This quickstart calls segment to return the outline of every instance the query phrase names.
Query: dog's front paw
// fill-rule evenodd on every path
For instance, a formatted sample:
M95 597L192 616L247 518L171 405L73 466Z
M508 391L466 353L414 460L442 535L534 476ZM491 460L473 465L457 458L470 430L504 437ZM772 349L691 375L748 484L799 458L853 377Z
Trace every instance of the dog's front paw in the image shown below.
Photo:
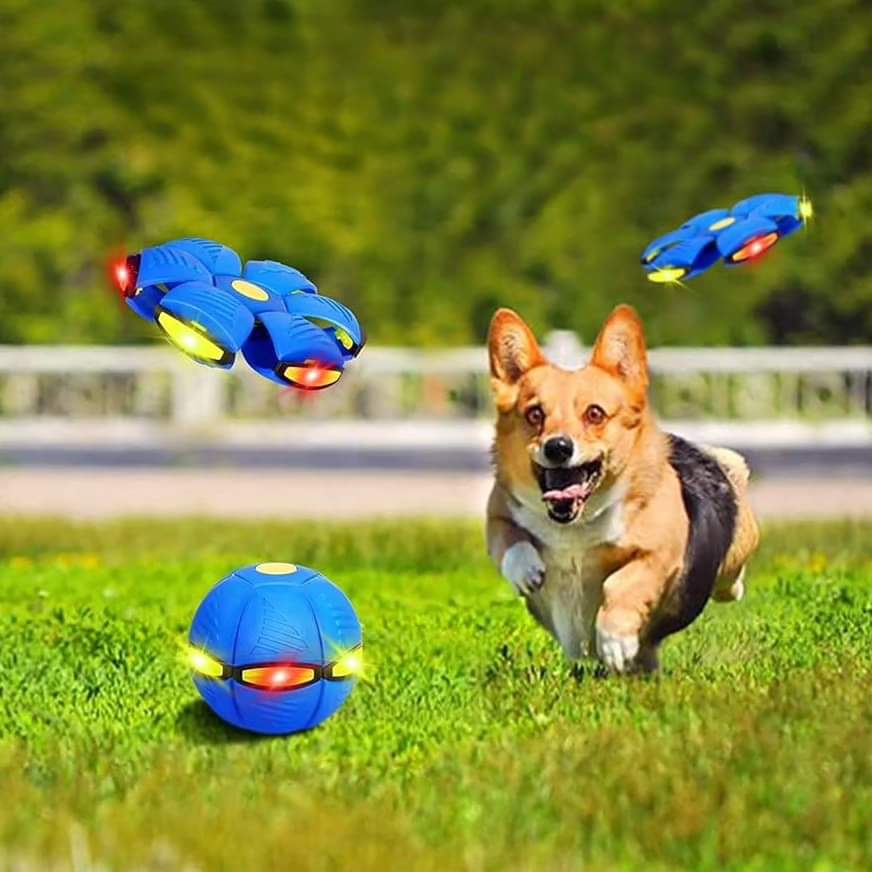
M501 564L501 573L511 584L520 595L527 596L533 593L541 587L545 579L545 566L536 548L528 542L517 542L505 551Z
M610 672L617 673L624 673L630 671L635 666L634 662L639 652L639 640L637 635L622 635L611 632L598 623L596 630L596 645L598 657Z

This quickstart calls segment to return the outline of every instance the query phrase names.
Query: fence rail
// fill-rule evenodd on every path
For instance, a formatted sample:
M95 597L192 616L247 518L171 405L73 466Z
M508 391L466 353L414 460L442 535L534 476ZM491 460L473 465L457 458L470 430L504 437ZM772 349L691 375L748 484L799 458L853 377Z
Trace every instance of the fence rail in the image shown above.
M230 373L216 373L192 363L169 347L0 346L0 445L130 445L193 439L213 444L331 444L386 448L400 444L423 449L487 443L491 413L485 352L482 347L432 351L392 348L367 348L334 388L314 395L282 390L238 366ZM663 348L650 351L653 402L661 418L695 437L736 444L872 445L872 346L823 348ZM557 332L550 335L545 347L551 357L567 367L582 363L586 354L573 333Z

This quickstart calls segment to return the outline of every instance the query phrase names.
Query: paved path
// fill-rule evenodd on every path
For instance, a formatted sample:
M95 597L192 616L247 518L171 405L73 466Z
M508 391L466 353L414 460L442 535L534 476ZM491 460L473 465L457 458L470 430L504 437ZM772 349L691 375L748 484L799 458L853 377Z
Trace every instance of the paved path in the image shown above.
M85 519L132 515L172 516L198 514L240 518L271 517L350 518L404 516L481 516L491 479L479 473L460 472L312 471L261 468L252 470L196 468L192 469L141 468L5 468L0 468L0 515L51 515ZM763 479L754 484L751 497L761 517L810 518L851 516L872 518L872 479L860 477L834 480L809 477Z

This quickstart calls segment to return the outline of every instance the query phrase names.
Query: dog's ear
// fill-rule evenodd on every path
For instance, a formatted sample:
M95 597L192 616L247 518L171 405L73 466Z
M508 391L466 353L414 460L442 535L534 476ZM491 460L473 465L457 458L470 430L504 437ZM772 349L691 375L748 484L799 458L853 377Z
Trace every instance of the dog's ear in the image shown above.
M596 341L591 358L592 364L617 376L635 393L643 397L648 387L649 379L646 345L642 322L635 310L629 305L619 305L612 312L606 321Z
M488 343L492 386L499 407L513 404L516 392L514 388L518 381L527 371L546 362L532 331L516 312L506 308L500 308L494 315L490 325Z

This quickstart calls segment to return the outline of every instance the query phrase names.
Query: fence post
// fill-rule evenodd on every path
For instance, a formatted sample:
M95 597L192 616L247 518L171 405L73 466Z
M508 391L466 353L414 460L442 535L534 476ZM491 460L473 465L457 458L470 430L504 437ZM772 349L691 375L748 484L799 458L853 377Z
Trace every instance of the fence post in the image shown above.
M172 406L171 419L173 426L181 430L207 429L220 423L226 415L226 380L209 368L184 360L179 360L173 368L172 377Z
M574 369L583 365L586 360L586 354L579 337L575 332L567 330L556 330L549 332L545 338L544 350L549 359L558 366L568 369Z

